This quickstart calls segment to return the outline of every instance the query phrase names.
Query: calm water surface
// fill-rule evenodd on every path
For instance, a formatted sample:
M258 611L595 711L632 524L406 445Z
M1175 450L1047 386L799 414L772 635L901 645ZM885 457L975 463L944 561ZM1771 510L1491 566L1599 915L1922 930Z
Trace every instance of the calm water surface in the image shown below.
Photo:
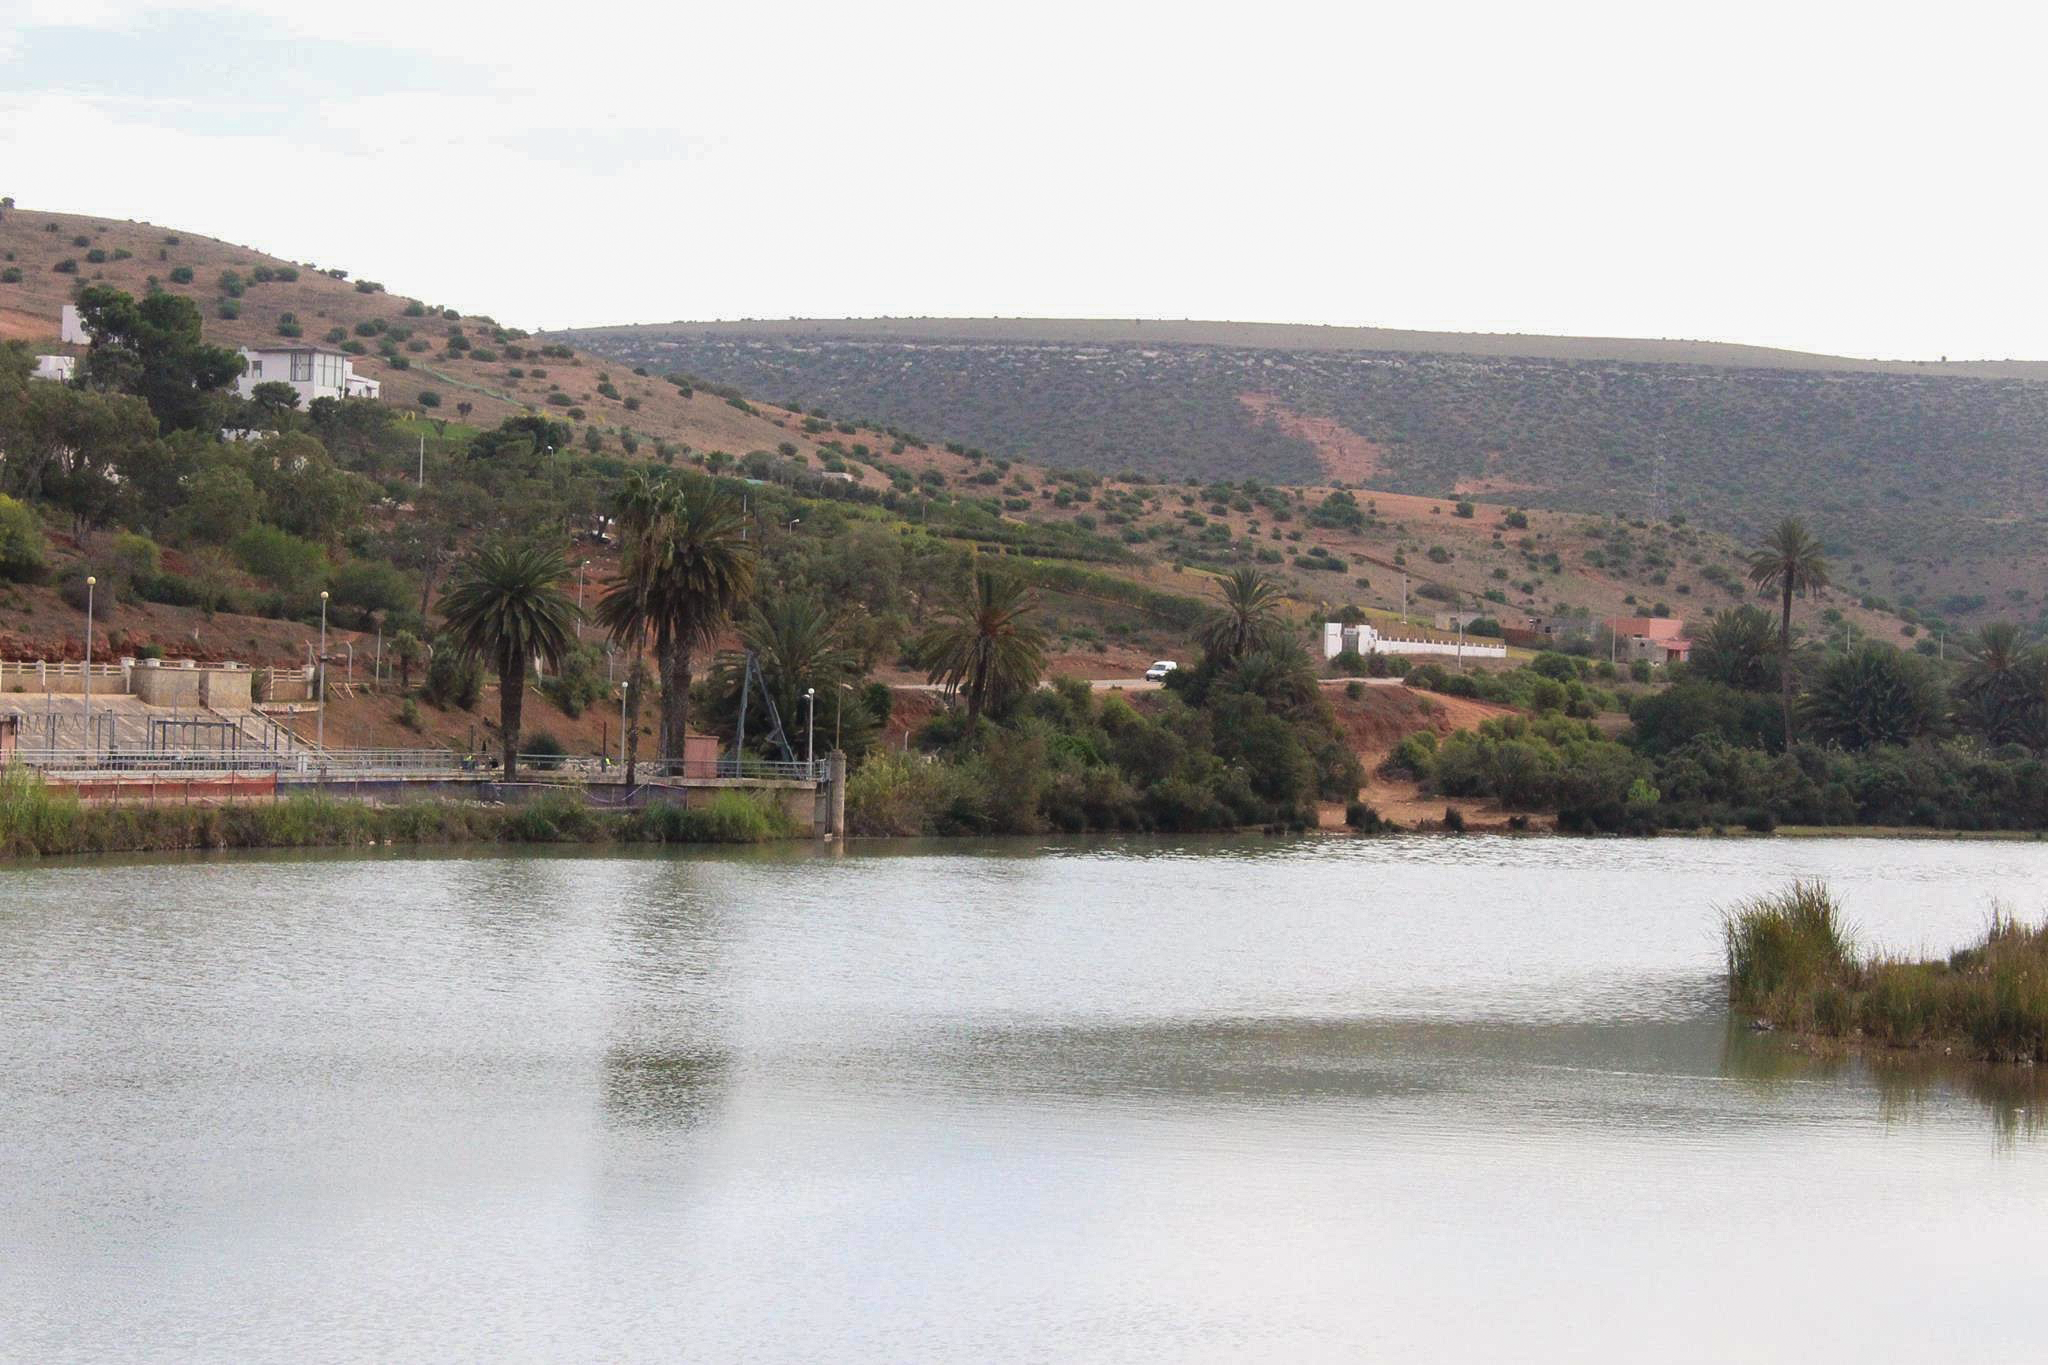
M1802 874L1829 878L1869 942L1943 951L1981 927L1993 897L2035 914L2048 902L2048 847L2012 843L1415 840L909 847L831 857L793 850L713 856L224 860L0 870L0 1355L12 1359L1164 1360L2037 1359L2048 1192L2047 1090L2012 1074L1815 1062L1729 1022L1721 997L1714 907Z

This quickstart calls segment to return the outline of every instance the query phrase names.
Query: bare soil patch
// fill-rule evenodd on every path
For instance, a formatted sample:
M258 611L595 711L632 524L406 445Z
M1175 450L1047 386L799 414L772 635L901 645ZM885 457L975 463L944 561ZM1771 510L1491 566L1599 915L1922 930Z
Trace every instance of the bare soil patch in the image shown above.
M1239 402L1258 420L1269 424L1288 435L1307 442L1313 447L1318 460L1332 479L1361 484L1371 481L1378 473L1384 452L1382 447L1332 419L1309 417L1283 406L1276 396L1264 393L1244 393L1238 395Z

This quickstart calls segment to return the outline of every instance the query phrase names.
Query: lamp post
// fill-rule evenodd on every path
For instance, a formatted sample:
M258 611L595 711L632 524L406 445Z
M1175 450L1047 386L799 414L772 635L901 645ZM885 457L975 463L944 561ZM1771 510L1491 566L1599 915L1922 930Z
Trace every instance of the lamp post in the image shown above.
M91 679L93 632L93 611L96 576L88 575L86 581L88 588L88 602L83 670L84 688L84 717L85 743L88 749L94 749L92 726L91 695Z
M843 731L843 706L845 694L852 690L851 684L840 682L836 693L834 751L843 749L842 737Z
M324 754L324 728L325 706L324 680L326 657L326 642L328 591L323 589L320 594L321 611L319 652L316 663L317 676L316 745Z
M807 729L806 762L808 768L814 765L815 713L815 688L807 688L805 695L807 707Z
M586 558L579 563L576 605L578 614L576 629L577 637L579 641L583 638L583 614L585 573L591 562Z

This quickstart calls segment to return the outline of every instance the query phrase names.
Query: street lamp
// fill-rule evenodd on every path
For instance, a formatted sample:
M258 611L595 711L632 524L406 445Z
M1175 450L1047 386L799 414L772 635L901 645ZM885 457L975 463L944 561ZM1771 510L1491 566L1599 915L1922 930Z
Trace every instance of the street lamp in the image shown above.
M590 560L586 558L581 561L578 570L578 582L576 604L578 615L576 631L578 640L583 639L583 616L585 570L589 567Z
M836 694L834 751L842 749L843 720L844 698L846 693L853 690L850 683L840 682Z
M88 588L88 602L83 671L84 685L84 715L85 743L89 749L97 747L93 744L91 703L91 680L93 629L93 610L96 576L88 575L86 581Z
M320 624L320 646L316 665L317 673L316 745L324 754L324 728L325 706L324 681L326 658L326 642L328 591L323 589L320 594L321 611Z
M806 689L805 697L807 708L807 733L806 760L807 768L814 765L815 713L815 687Z

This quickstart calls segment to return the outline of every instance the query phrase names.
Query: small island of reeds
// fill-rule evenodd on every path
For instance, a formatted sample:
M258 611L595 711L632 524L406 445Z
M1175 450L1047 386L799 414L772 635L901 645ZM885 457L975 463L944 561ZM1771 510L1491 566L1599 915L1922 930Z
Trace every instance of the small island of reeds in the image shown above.
M1822 1038L1901 1048L1951 1047L1991 1061L2030 1063L2048 1060L2048 924L2029 925L1996 908L1981 940L1952 952L1946 959L1918 960L1860 951L1830 890L1817 883L1796 882L1786 891L1741 902L1726 913L1723 925L1732 1005L1771 1026Z

